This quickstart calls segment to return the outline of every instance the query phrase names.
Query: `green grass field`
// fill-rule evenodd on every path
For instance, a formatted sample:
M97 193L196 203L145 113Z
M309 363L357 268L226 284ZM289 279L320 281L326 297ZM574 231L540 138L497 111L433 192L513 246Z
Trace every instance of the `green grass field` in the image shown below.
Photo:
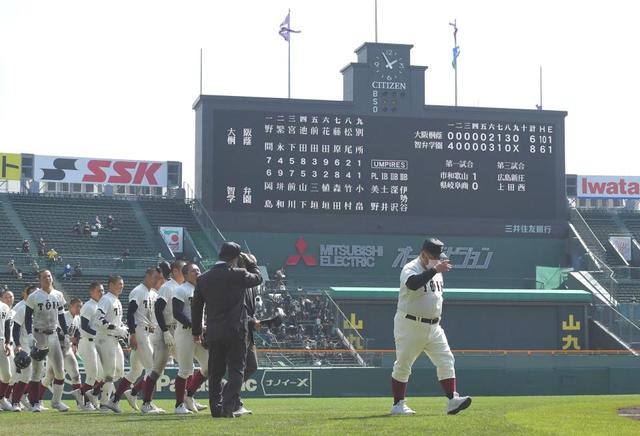
M2 434L21 435L75 434L110 435L134 435L143 434L183 436L197 434L302 434L325 435L378 434L406 435L425 434L503 435L511 434L554 435L640 435L640 421L617 416L617 408L640 405L640 395L630 396L502 397L476 397L469 409L455 416L444 415L445 400L441 398L410 398L407 403L418 412L416 416L392 417L388 415L390 400L385 398L309 399L265 399L245 400L246 406L254 411L254 415L233 419L212 419L208 413L201 413L197 416L179 417L172 414L148 416L131 411L124 401L122 414L106 413L57 412L49 411L38 414L24 412L20 413L0 412L0 427ZM157 401L160 407L172 410L172 401Z

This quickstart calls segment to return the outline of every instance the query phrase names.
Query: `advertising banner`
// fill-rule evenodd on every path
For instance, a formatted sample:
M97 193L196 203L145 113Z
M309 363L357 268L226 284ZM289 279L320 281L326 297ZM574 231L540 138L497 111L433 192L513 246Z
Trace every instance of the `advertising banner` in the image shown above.
M48 156L34 156L34 181L104 184L131 185L153 187L167 187L167 162L122 160L118 159L84 158Z
M632 257L631 240L631 236L610 236L609 240L614 247L615 247L625 260L630 261Z
M183 253L183 244L184 240L183 235L184 230L183 227L169 227L163 226L158 228L162 236L169 249L174 253Z
M14 180L18 181L21 177L21 154L0 153L0 180Z
M640 198L640 177L628 176L578 176L577 185L577 196L581 198L599 198L622 199L635 199Z

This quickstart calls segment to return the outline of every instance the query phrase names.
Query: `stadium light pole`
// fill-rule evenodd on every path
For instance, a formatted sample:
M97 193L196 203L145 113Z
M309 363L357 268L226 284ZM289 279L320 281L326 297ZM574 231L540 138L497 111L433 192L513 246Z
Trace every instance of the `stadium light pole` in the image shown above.
M377 44L378 40L378 1L376 0L374 0L374 8L375 14L374 12L375 28L375 41Z

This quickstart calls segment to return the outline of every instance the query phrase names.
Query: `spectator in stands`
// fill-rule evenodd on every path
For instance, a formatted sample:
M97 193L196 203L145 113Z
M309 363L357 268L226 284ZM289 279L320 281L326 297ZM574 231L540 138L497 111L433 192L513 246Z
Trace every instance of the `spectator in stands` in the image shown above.
M49 263L57 262L59 259L59 253L53 248L51 248L47 253L47 255Z
M36 275L39 273L40 269L39 265L36 259L34 258L31 263L31 270L32 274Z
M287 290L286 289L286 285L285 281L286 277L285 273L284 268L281 268L275 271L274 277L276 284L276 290L281 291Z
M102 224L100 219L98 215L96 215L92 224L93 224L98 231L102 229Z
M30 251L30 242L26 239L25 239L22 244L22 252L25 253L29 253Z
M46 254L46 244L43 238L41 237L38 241L38 256L45 256Z
M7 272L13 275L16 275L17 271L17 269L15 265L15 261L14 259L10 259L7 265Z
M107 219L106 220L106 228L109 230L114 230L114 223L115 225L114 218L111 216L113 215L108 215Z
M86 235L90 235L91 231L91 227L88 221L86 221L83 227L83 234Z
M276 337L274 333L272 332L270 328L267 328L266 332L265 333L265 344L269 347L271 347L274 343L276 341Z
M127 247L123 252L121 257L122 257L123 260L128 259L130 256L130 251Z
M72 276L72 271L71 266L70 264L66 264L63 271L62 276L63 279L66 280L70 280Z
M79 262L75 264L73 272L73 276L74 278L81 277L82 275L82 270Z
M77 221L74 225L72 229L72 233L80 235L82 233L80 221Z

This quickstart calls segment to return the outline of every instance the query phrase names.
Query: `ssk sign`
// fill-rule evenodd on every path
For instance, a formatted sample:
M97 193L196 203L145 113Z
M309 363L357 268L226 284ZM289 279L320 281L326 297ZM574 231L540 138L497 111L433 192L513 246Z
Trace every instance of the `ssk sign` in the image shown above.
M154 187L167 187L167 162L137 161L110 159L101 159L43 156L34 156L34 180L39 181L102 184L131 185Z

